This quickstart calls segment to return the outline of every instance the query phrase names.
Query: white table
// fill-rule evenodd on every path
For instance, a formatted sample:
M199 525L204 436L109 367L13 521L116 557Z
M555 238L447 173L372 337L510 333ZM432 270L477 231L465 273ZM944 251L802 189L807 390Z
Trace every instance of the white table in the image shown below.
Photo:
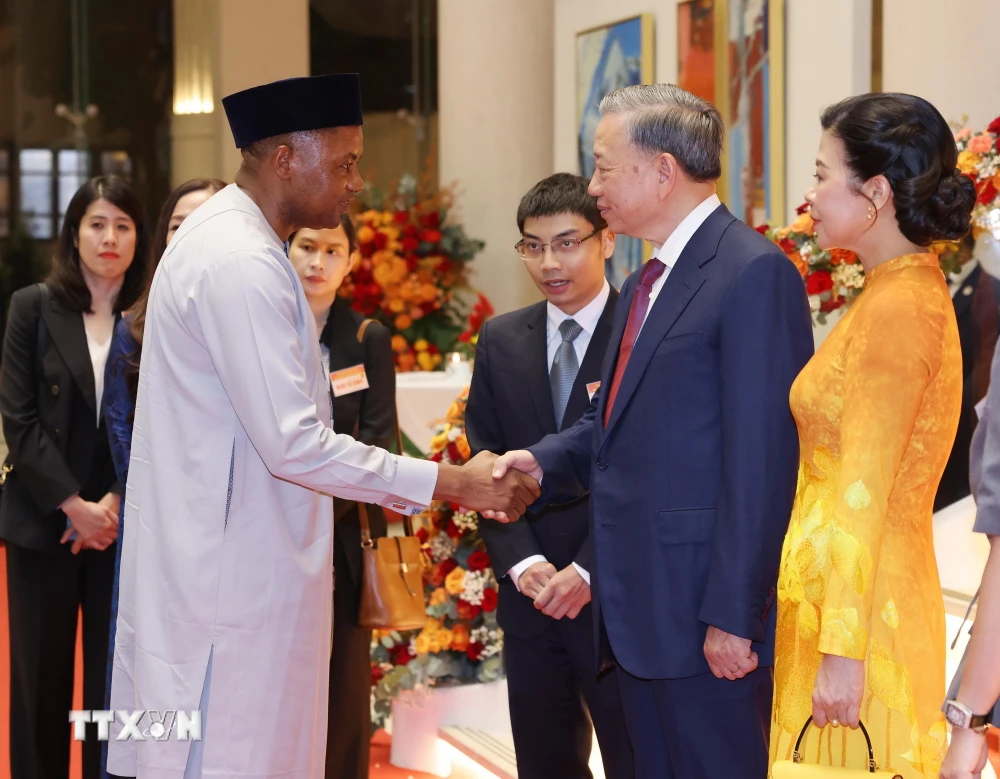
M429 453L434 428L437 423L443 420L449 408L458 396L469 384L471 372L451 374L442 371L432 372L413 372L397 374L397 401L400 428L413 444L426 454Z

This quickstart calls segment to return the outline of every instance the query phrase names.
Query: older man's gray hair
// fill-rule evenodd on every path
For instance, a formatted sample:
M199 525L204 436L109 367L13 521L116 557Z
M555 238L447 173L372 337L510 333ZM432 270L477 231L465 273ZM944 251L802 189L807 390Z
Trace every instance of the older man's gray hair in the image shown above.
M721 155L725 130L722 116L713 104L671 84L629 86L613 91L604 97L600 105L601 115L620 114L628 142L634 147L654 154L671 153L688 176L701 183L721 178Z

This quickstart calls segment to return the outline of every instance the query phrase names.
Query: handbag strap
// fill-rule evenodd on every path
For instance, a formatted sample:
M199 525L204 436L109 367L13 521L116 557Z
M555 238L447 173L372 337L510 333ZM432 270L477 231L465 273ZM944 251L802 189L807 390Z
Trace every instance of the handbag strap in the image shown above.
M371 536L368 514L364 503L358 502L361 529L361 547L369 548L374 545ZM394 421L395 439L399 456L403 456L403 450L401 430L399 425L398 408L394 403ZM360 325L356 336L359 344L363 344L365 334L369 326L377 321L367 317ZM403 521L405 535L412 536L413 534L410 516L404 514ZM354 438L358 438L359 421L355 423Z
M859 725L866 741L868 753L868 766L869 772L873 774L877 772L878 768L875 761L871 740L867 730L862 722L859 719ZM796 741L793 753L793 762L798 763L802 763L802 758L800 750L801 743L808 729L814 723L811 715L806 721Z

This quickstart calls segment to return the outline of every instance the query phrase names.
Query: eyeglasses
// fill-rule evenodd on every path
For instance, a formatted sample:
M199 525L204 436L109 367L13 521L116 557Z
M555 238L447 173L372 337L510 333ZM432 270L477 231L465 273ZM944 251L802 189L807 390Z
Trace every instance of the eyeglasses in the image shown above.
M522 260L529 261L538 260L543 258L546 247L551 247L554 255L559 258L573 258L579 250L582 243L600 234L603 229L598 229L583 238L560 238L550 243L544 244L534 239L523 239L516 244L515 248Z

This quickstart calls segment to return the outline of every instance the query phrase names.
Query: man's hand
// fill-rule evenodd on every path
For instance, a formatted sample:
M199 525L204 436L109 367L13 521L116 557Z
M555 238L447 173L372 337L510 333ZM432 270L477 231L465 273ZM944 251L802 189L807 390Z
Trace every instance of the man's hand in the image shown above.
M493 473L497 455L483 450L461 467L441 465L434 498L457 503L470 510L478 511L484 516L504 522L517 520L524 512L525 508L539 496L540 490L537 480L517 470L511 470L501 478L494 478Z
M713 674L718 678L733 680L740 679L757 668L758 656L751 648L751 641L710 626L707 631L704 647L704 653Z
M576 619L583 607L592 600L590 587L572 564L571 564L551 577L539 595L535 599L535 607L554 619L560 619L567 615L570 619Z
M986 765L988 757L987 740L985 734L978 733L969 729L959 728L953 728L951 738L951 743L940 771L940 779L973 779L980 776Z
M541 468L533 454L526 450L513 450L497 458L494 464L493 475L494 479L503 479L512 471L520 471L540 483L543 473ZM488 510L479 513L485 518L493 519L503 522L510 521L510 518L505 517L499 512Z
M556 568L550 563L546 561L539 561L531 565L520 574L516 583L518 589L520 593L534 600L541 592L550 579L557 573Z

